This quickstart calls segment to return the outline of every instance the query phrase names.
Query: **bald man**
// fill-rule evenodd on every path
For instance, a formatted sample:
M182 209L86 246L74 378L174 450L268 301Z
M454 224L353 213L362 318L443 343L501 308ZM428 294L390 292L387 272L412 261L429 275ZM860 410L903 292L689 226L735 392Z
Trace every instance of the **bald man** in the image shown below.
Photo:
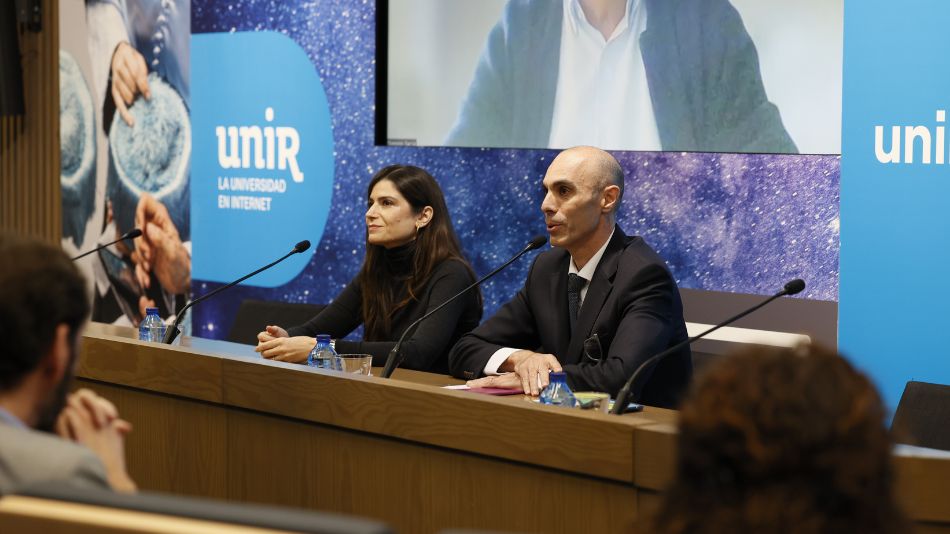
M537 255L523 288L491 318L458 341L449 356L451 374L470 380L470 386L521 388L525 394L537 395L548 384L548 372L564 371L573 391L601 391L615 395L635 369L650 357L687 338L680 296L673 278L662 259L639 237L625 235L615 221L623 190L623 170L609 153L593 147L577 147L561 152L551 164L542 182L547 193L541 205L553 250ZM634 392L639 402L652 406L675 407L692 374L691 354L687 346L659 363Z

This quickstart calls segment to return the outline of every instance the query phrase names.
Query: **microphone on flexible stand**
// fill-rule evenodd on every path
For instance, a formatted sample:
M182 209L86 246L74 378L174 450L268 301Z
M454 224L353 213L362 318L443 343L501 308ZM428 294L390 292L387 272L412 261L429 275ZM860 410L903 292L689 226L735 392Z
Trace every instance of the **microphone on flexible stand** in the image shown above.
M173 325L167 329L162 343L171 344L180 332L179 325L183 318L184 312L194 305L207 299L251 277L276 265L288 258L289 256L303 252L309 249L311 245L308 240L303 240L295 245L291 251L279 259L224 286L218 288L188 303L179 310Z
M112 242L105 244L99 246L86 252L72 258L71 261L74 261L110 246L118 242L139 237L142 235L142 230L135 228L125 233L118 239Z
M539 235L533 238L522 250L503 264L459 292L409 325L391 350L387 358L381 377L389 378L395 370L401 364L404 357L401 350L403 341L410 335L421 322L458 298L507 267L529 251L539 248L547 242L547 236Z
M782 290L756 305L722 322L695 336L689 338L671 347L648 359L637 368L617 394L611 413L618 415L624 413L627 407L629 398L638 377L642 375L645 371L652 368L664 358L686 346L720 328L728 325L744 317L783 296L794 295L802 291L805 287L805 282L801 279L795 279L785 284Z

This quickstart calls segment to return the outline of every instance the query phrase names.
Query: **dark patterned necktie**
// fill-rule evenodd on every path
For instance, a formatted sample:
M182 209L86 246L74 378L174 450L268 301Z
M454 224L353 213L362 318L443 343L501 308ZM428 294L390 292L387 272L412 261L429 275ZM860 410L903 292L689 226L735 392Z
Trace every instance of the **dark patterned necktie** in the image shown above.
M574 273L569 273L568 278L568 297L569 309L570 327L572 331L576 322L581 302L580 294L582 289L587 282L587 280Z

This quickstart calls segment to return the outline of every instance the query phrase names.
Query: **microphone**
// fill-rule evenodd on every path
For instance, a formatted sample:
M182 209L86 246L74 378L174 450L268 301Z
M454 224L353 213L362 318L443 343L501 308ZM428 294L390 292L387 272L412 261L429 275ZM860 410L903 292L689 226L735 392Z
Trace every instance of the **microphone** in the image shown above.
M785 284L782 290L756 305L726 320L695 336L689 338L671 347L648 359L637 368L617 394L611 413L617 415L624 413L633 387L639 377L647 370L653 367L664 358L673 353L720 328L728 325L746 316L781 297L800 293L805 287L805 282L801 279L794 279Z
M444 302L409 325L391 350L388 356L381 376L384 378L389 378L395 370L402 362L403 356L401 350L401 346L406 337L413 332L420 323L469 291L507 267L528 252L541 247L547 242L547 237L543 235L538 235L533 238L522 250L503 264L459 292Z
M290 256L308 250L311 245L307 239L297 243L291 251L275 261L224 286L218 288L188 303L178 311L174 323L171 328L167 328L162 342L166 344L171 344L180 332L179 325L183 318L185 311L196 304L205 300L251 277L280 263Z
M119 242L129 239L133 239L141 236L143 232L140 229L136 228L123 234L119 239L109 243L101 245L93 249L72 258L71 261L74 261Z

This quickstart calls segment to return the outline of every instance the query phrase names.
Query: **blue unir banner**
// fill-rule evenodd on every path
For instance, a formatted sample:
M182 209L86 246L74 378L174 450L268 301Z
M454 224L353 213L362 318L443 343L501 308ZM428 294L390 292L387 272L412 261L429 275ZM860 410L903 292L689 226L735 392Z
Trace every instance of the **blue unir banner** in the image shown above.
M294 41L276 31L196 34L192 39L192 62L195 81L192 96L193 145L192 178L193 278L225 283L257 268L262 262L282 256L303 238L319 244L329 212L334 173L332 132L328 102L320 80L309 58ZM247 283L270 288L284 284L299 274L313 254L311 250L255 277Z
M841 187L841 236L839 312L839 348L873 377L892 410L896 406L907 380L950 383L950 351L943 340L950 307L950 281L947 266L950 255L950 153L946 131L947 111L950 107L950 66L946 23L950 18L950 3L943 0L913 0L897 4L883 0L864 0L846 2Z

